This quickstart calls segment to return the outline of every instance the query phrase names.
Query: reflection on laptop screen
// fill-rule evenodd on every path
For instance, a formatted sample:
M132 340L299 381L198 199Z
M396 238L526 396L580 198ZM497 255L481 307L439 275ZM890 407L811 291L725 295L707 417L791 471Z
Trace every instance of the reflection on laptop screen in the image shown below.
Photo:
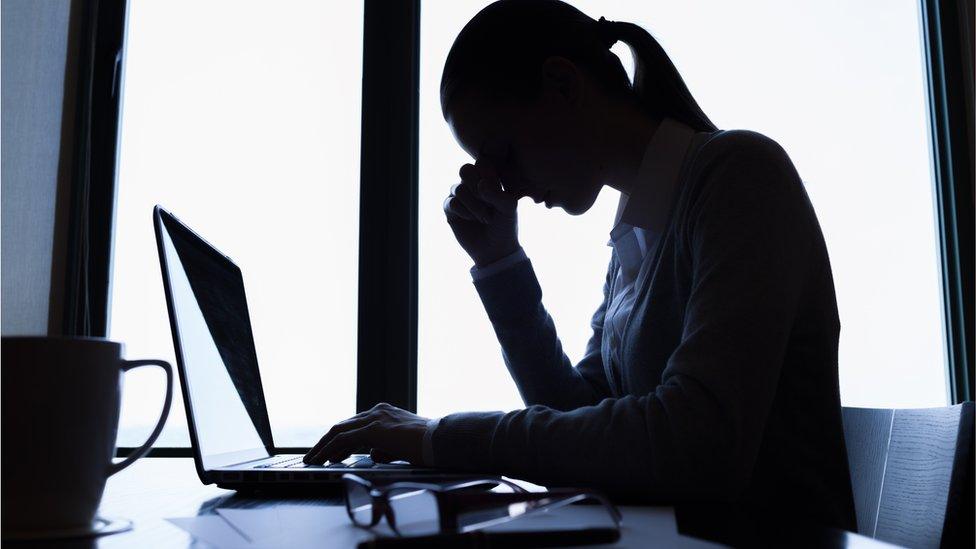
M261 386L241 273L237 267L190 232L167 217L163 217L161 238L182 362L199 449L206 468L230 465L228 453L243 453L236 461L269 456L266 449L273 446Z

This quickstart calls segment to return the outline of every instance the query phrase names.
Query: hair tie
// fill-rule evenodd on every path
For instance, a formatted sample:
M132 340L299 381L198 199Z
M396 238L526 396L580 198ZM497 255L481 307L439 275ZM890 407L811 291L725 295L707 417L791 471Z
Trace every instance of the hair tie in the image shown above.
M618 40L618 38L614 36L614 31L613 27L615 23L606 19L601 16L597 22L596 28L597 30L597 34L601 43L609 50Z

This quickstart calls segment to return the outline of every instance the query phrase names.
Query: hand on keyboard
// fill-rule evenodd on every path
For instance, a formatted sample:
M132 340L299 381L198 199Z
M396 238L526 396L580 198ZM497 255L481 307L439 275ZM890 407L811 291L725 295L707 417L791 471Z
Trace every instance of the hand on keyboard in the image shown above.
M322 464L329 460L343 460L359 448L370 448L374 460L387 461L401 459L417 465L423 463L422 448L428 420L417 415L385 403L381 403L366 411L333 426L312 448L304 458L306 464Z
M326 468L368 468L376 465L368 455L354 455L342 461L336 462L331 462L325 465Z

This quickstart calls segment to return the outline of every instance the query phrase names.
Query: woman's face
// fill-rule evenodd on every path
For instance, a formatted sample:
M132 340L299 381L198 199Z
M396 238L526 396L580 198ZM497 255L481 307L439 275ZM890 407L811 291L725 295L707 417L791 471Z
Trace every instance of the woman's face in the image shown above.
M445 117L462 147L479 162L490 161L499 173L504 187L520 196L530 196L536 203L545 202L546 207L560 207L573 216L582 214L593 205L602 187L595 117L587 115L586 104L564 96L563 91L544 88L538 98L530 102L490 102L482 92L464 92L454 99L445 112Z

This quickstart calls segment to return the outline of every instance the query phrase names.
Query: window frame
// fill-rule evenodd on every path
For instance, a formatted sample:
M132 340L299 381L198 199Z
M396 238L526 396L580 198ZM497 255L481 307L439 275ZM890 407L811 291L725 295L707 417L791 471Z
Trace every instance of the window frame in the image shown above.
M124 43L128 11L128 0L102 0L93 2L73 2L70 13L61 150L59 164L60 180L57 197L48 330L53 335L106 337L111 293L112 237L114 228L118 149L122 87L124 80Z
M936 200L937 233L939 241L944 333L948 372L949 400L952 405L974 399L973 355L974 257L974 180L972 124L973 87L972 59L964 60L972 47L972 27L967 38L962 29L965 20L971 23L972 16L963 0L920 0L927 78L929 118L933 165L933 189Z
M363 411L380 402L386 402L416 412L417 362L419 99L420 0L365 0L364 27L361 175L357 411Z
M364 0L362 97L357 411L385 401L415 412L417 403L418 181L420 26L421 0ZM124 78L124 46L128 0L104 0L78 3L72 12L70 43L80 45L66 70L77 84L65 102L75 108L74 127L65 132L62 158L71 157L69 183L59 190L57 224L64 244L56 244L49 326L51 334L106 337L111 294L111 275L121 95ZM952 404L973 398L973 178L971 127L967 127L967 98L972 109L972 88L963 86L969 68L962 56L964 37L954 22L963 3L919 0L925 45L940 256L948 373ZM150 457L190 457L189 447L153 448ZM119 447L116 455L128 455L134 448ZM308 448L277 448L281 451L302 452Z
M418 121L420 0L364 0L361 159L359 288L357 383L357 412L381 402L387 402L416 411ZM106 338L110 309L118 151L128 0L102 0L74 3L69 43L78 45L75 62L65 69L78 83L69 98L76 104L74 126L65 136L63 148L70 163L69 183L58 192L58 224L64 241L55 247L55 272L61 275L52 285L52 306L49 312L49 333ZM147 455L159 457L189 457L190 447L156 447ZM309 448L280 448L276 451L302 453ZM127 456L134 448L118 447L117 456Z

